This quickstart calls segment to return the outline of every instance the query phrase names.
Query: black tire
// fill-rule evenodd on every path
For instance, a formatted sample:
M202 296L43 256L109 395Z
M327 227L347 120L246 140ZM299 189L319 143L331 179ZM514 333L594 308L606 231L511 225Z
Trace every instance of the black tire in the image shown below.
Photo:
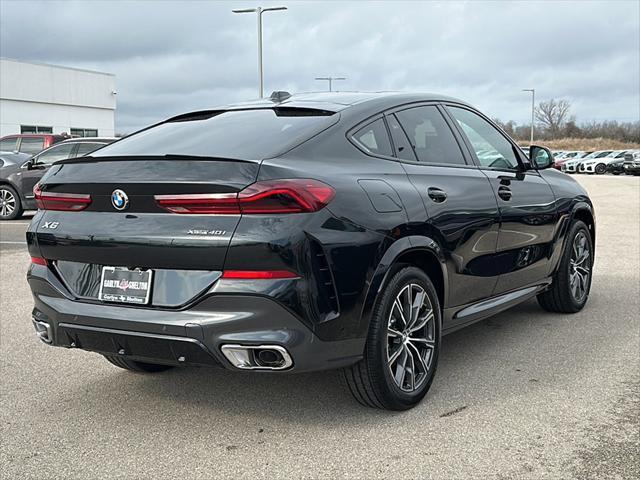
M585 223L581 221L575 221L568 232L563 254L552 284L548 290L538 295L537 300L541 307L547 311L561 313L575 313L581 311L588 300L592 278L593 256L593 246L591 236ZM588 250L588 258L582 263L588 267L588 273L584 285L584 295L578 297L572 290L572 272L574 268L572 264L572 255L574 255L574 244L579 236L585 240L585 244ZM579 284L583 283L578 280Z
M595 165L594 171L596 174L601 175L605 173L606 171L606 165L602 163Z
M407 410L418 404L429 390L435 374L441 342L441 314L437 293L428 276L420 269L408 266L400 267L386 283L377 300L372 315L363 358L360 362L343 370L344 379L355 399L364 406L392 410ZM425 324L417 332L409 333L412 327L404 328L400 326L399 311L396 307L396 298L406 294L407 287L409 300L415 292L415 304L421 303L416 309L414 326ZM389 351L393 350L397 363L390 362ZM399 386L391 372L392 367L399 378ZM390 335L392 328L398 328L397 335ZM405 390L405 378L407 374L409 387Z
M0 185L0 220L13 220L22 216L23 210L20 197L12 187L8 185Z
M120 368L131 371L142 373L152 373L161 372L173 368L173 366L140 362L127 359L119 356L103 355L107 361Z

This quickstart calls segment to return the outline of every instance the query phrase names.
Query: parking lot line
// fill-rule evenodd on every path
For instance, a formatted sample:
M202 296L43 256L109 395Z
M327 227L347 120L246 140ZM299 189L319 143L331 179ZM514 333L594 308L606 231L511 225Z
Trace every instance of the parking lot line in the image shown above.
M26 242L12 241L0 241L0 244L4 244L19 245L26 245Z

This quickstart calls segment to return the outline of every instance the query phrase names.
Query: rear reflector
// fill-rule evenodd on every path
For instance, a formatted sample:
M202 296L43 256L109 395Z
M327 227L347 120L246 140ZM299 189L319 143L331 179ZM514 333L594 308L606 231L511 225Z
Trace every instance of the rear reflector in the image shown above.
M39 257L33 257L32 255L31 259L31 263L34 264L40 265L47 266L48 263L46 259Z
M286 270L255 271L243 270L227 270L223 272L222 278L229 279L243 279L247 280L256 279L288 279L299 278L299 275L293 272Z
M73 211L79 211L88 207L92 200L90 194L75 194L69 193L43 192L39 183L34 186L34 194L36 203L39 209L44 210Z
M306 179L281 179L254 183L236 194L198 194L158 195L154 196L158 205L173 213L188 214L274 214L315 212L323 208L331 201L335 194L334 188L316 180Z

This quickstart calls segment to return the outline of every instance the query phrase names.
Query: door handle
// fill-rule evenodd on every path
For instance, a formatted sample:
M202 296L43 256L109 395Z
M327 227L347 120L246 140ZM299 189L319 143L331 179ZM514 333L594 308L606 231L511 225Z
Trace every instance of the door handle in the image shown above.
M512 196L512 192L510 188L506 186L503 185L498 188L498 196L502 199L506 201L510 200Z
M427 193L430 199L437 203L441 203L445 201L447 197L447 193L442 190L438 188L434 187L430 187L427 189Z

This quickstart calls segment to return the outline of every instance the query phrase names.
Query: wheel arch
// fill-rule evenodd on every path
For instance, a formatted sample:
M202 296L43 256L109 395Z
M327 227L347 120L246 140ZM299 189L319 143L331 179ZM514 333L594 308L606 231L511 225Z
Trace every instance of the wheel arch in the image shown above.
M377 297L390 275L394 274L398 265L405 264L415 266L423 270L430 278L436 290L441 309L446 305L448 292L448 278L443 250L435 240L424 236L408 236L394 242L387 250L378 265L371 279L363 307L360 320L363 331L367 331L371 313Z
M571 223L576 220L582 221L587 225L591 238L593 247L595 247L596 235L596 231L595 216L592 208L589 204L585 203L580 203L575 206L572 212Z

